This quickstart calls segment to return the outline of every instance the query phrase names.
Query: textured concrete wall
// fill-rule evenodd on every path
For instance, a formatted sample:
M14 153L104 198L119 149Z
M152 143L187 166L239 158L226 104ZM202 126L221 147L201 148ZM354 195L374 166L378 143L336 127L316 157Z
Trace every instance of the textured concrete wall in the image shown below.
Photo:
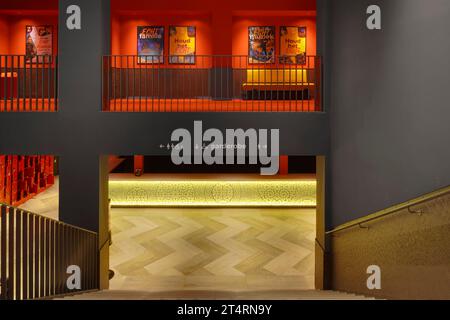
M395 214L361 225L369 229L361 228L357 226L349 229L334 233L329 237L331 262L331 287L336 290L392 299L450 299L450 194L411 208L412 211L422 210L423 214L411 213L406 209ZM366 272L368 265L378 265L381 269L381 290L367 290L366 281L369 276Z

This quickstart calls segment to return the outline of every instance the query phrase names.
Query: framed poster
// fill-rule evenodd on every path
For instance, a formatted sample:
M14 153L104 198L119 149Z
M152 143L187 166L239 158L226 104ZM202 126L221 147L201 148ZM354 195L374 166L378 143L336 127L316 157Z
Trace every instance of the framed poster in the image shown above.
M280 47L279 62L283 64L299 64L303 65L306 64L306 27L302 27L280 26Z
M248 39L249 43L248 47L249 51L248 55L250 64L266 64L275 62L275 26L252 26L248 28Z
M196 28L193 26L169 26L169 63L174 64L195 64L196 44Z
M53 33L52 26L47 25L45 26L34 26L26 25L26 62L31 63L39 62L40 63L50 63L53 52ZM38 61L37 56L40 56Z
M164 63L164 27L160 26L137 26L137 41L138 63L141 64L159 64Z

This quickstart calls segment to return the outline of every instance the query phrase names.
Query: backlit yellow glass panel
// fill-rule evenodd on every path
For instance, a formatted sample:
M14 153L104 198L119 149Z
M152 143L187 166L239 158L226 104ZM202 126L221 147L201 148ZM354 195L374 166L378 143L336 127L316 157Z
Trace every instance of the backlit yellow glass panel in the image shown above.
M141 207L164 206L174 207L195 206L254 207L312 207L316 205L316 180L303 180L299 181L283 180L237 181L198 180L184 181L151 181L147 180L123 181L113 181L109 182L111 205L118 207Z

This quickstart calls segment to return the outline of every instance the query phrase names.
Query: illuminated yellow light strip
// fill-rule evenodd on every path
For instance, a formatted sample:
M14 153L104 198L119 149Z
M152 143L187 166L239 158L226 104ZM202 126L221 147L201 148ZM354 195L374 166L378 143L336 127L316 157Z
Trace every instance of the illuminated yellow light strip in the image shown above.
M111 180L109 184L109 190L112 207L158 207L162 206L173 207L196 207L200 206L227 207L316 207L316 180L272 180L250 181L223 181L213 180L169 181L140 180L130 181L117 181Z

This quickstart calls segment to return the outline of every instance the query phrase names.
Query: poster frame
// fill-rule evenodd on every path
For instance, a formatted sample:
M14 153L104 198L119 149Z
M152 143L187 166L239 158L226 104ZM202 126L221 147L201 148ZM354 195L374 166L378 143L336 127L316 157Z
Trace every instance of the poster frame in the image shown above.
M165 46L166 40L166 30L165 26L161 25L140 25L136 27L136 37L137 43L136 41L137 59L137 64L140 65L161 65L165 64L165 57L164 53L166 45ZM139 34L138 29L140 27L141 27L162 28L163 32L163 48L162 61L154 62L140 62L139 47L139 40L138 38Z
M247 38L248 48L248 56L247 60L248 64L253 65L271 65L276 64L276 26L274 25L268 25L258 26L252 25L254 26L248 26ZM273 62L251 62L250 59L250 50L251 46L250 41L250 29L252 28L273 28L274 34L274 47L273 58Z
M197 61L197 28L196 26L188 25L189 26L183 25L169 25L168 30L168 63L171 65L196 65ZM171 59L172 56L170 50L170 42L171 44L170 37L170 29L173 27L178 28L185 27L183 28L187 28L189 27L194 28L195 32L195 40L193 57L193 61L194 62L190 63L172 62Z
M54 30L53 25L44 25L46 24L40 25L32 25L26 24L28 25L25 25L25 62L27 64L31 64L35 63L40 64L52 64L53 62L54 39ZM42 27L49 28L51 33L51 48L52 54L48 56L50 58L46 59L43 59L47 61L39 61L39 59L37 59L33 63L33 58L29 59L28 58L26 46L27 46L27 31L29 27L35 28Z
M308 61L307 54L307 42L308 37L307 36L307 32L308 30L306 26L296 26L288 25L284 25L279 27L279 50L278 63L282 65L299 65L303 66L307 65L307 59ZM282 55L281 50L281 41L282 43L281 31L283 27L286 28L304 28L305 30L305 59L304 63L289 63L281 62Z

